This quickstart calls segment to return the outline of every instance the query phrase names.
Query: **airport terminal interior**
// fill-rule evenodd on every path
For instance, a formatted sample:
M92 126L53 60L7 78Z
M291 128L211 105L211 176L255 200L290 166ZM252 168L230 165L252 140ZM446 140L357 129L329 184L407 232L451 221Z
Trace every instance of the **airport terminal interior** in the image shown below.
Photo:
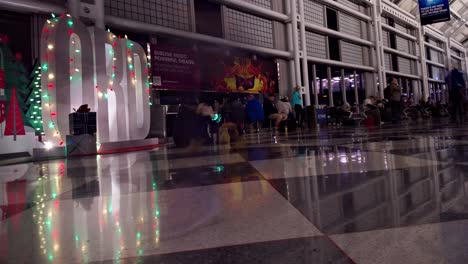
M0 0L0 263L136 263L195 264L252 263L461 264L468 263L468 175L468 0Z

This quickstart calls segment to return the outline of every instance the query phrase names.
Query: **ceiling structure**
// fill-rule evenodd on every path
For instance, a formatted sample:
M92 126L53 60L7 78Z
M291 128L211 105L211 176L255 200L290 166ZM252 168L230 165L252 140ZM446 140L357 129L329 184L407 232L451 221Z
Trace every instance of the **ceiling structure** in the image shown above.
M432 26L442 31L448 37L450 37L461 43L468 48L468 0L449 0L450 4L451 16L451 20L447 22L443 22L434 24ZM392 0L392 2L398 5L402 8L409 12L418 17L419 16L418 1L416 0Z

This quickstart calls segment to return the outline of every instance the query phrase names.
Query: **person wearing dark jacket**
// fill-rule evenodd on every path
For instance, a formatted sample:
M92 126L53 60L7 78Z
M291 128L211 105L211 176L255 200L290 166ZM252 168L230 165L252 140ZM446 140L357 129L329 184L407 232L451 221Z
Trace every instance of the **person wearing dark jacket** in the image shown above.
M393 77L387 89L390 89L391 95L390 99L390 103L392 111L392 120L395 122L399 122L401 119L401 103L402 89L399 84L397 79Z
M449 98L451 106L451 112L452 112L451 116L452 120L459 122L463 122L464 116L464 109L463 105L464 101L465 79L462 72L455 68L449 73L446 80L449 88Z
M226 117L225 121L235 123L238 129L240 133L241 132L242 132L244 128L245 116L246 116L244 108L244 106L239 98L234 96L230 98L229 98L227 103L225 103L223 111L224 110ZM259 106L261 110L261 107L259 103L258 103Z
M263 107L266 119L273 120L275 121L275 128L278 129L280 125L281 122L287 120L288 116L285 114L279 113L274 103L275 97L274 95L269 95L269 97L265 98Z

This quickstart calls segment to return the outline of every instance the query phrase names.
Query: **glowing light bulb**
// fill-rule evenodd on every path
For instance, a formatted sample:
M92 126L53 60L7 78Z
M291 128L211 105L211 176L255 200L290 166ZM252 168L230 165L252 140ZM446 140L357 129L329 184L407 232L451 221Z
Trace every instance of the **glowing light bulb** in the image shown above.
M50 142L44 142L45 148L48 150L52 148L53 146L54 145Z
M55 75L54 77L54 74L50 73L48 76L49 79L54 79Z
M47 44L49 45L47 46L49 50L51 50L55 47L51 44Z

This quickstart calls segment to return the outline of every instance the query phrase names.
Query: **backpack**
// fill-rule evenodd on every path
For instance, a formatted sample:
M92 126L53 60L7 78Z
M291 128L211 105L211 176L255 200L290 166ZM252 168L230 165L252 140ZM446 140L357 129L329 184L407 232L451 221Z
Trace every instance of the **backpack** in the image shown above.
M385 99L390 100L392 95L392 91L390 85L388 85L384 90L384 97Z

